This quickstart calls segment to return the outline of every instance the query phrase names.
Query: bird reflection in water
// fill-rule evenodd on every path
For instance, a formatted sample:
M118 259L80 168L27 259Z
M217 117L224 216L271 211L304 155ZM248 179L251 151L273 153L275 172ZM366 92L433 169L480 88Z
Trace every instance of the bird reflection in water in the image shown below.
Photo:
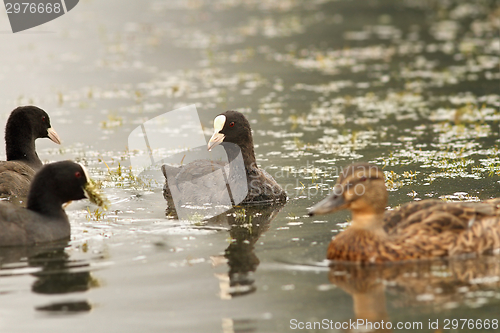
M250 205L234 207L230 210L206 221L208 226L220 225L229 226L230 244L224 251L224 255L211 257L214 267L227 264L230 270L226 273L215 274L220 282L221 291L220 296L223 299L230 299L236 296L240 296L250 294L256 291L253 275L257 268L260 262L254 251L256 243L262 234L268 230L271 222L281 210L284 204L277 204L269 206Z
M351 296L353 300L354 321L363 320L366 325L362 332L389 332L402 330L396 327L397 322L392 322L386 305L386 293L392 296L390 301L391 308L432 307L436 316L441 312L461 306L477 307L485 303L484 295L496 295L500 288L500 261L498 256L484 256L477 258L459 259L401 263L385 265L360 265L345 263L334 263L330 266L329 281L339 287ZM429 329L427 321L422 321L422 329ZM443 327L432 327L439 332ZM348 328L345 332L352 332ZM444 321L440 320L441 326Z
M37 278L33 283L31 289L33 293L51 295L66 294L84 292L91 288L99 286L98 281L90 274L90 266L87 261L75 260L71 260L65 249L68 245L68 240L65 240L42 245L27 247L8 247L0 248L0 275L7 276L14 274L29 274ZM36 310L51 313L70 313L87 312L92 309L92 305L86 300L80 300L56 302L45 305L36 306Z

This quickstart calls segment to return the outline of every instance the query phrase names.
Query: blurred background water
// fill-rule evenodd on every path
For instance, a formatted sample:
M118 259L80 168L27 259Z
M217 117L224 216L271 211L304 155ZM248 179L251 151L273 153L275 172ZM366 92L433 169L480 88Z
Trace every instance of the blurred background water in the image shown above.
M100 1L82 0L71 12L44 25L12 35L5 12L0 10L0 103L2 124L17 105L34 104L46 110L63 143L60 147L43 138L36 143L40 158L47 162L70 159L85 163L113 204L105 213L83 203L72 203L67 209L72 225L71 242L27 249L3 249L0 253L0 331L5 332L279 332L292 331L290 320L344 322L362 317L396 322L422 322L422 332L439 332L429 322L439 320L439 329L446 332L445 319L497 320L500 301L498 257L363 269L342 266L330 270L323 261L329 241L349 220L347 212L313 219L305 216L308 207L326 196L340 168L354 161L370 161L384 168L390 193L390 206L430 198L474 201L499 196L499 111L500 1L406 0L332 1L264 0ZM167 217L160 183L138 181L130 174L127 147L128 133L147 120L190 103L196 105L208 140L215 115L232 108L243 112L251 122L258 161L288 191L289 203L274 209L237 209L207 221L179 221ZM455 331L474 331L460 326Z

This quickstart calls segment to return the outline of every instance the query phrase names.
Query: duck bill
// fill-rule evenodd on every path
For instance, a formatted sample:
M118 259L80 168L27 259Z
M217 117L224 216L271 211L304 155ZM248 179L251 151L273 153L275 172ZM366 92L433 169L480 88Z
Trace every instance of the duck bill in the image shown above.
M337 190L339 189L334 189L334 193L324 199L312 207L308 212L309 216L318 215L322 215L335 212L343 209L347 208L347 205L342 194Z
M51 128L49 128L47 129L48 133L48 137L49 139L57 144L61 144L61 142L60 138L55 130Z
M208 147L208 151L211 151L213 148L222 143L225 137L225 135L221 133L217 132L215 132L209 141L208 144L207 149Z

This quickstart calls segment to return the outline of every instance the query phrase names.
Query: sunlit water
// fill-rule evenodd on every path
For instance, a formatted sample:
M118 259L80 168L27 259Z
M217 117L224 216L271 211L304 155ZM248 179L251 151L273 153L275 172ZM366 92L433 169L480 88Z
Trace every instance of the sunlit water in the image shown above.
M340 168L354 161L370 161L384 167L390 192L390 206L430 198L476 201L499 195L499 101L500 7L498 1L331 1L82 1L68 15L24 33L10 34L6 16L2 10L2 49L0 66L2 123L16 105L32 103L45 109L64 143L59 147L41 138L37 143L39 155L45 162L72 159L85 163L112 203L108 211L102 212L84 202L72 203L67 209L73 228L70 242L29 249L0 250L0 331L8 332L291 332L291 321L312 322L328 319L337 324L360 318L398 322L421 322L423 332L438 331L429 323L438 320L441 331L449 319L497 320L500 300L498 257L365 269L327 266L324 260L328 241L348 223L347 213L311 218L305 216L307 208L327 195ZM244 112L252 124L258 162L288 191L289 203L274 210L239 209L209 221L179 221L166 216L160 183L138 183L128 172L127 138L132 129L160 114L193 103L197 106L208 139L214 116L230 108ZM472 331L461 324L456 331Z

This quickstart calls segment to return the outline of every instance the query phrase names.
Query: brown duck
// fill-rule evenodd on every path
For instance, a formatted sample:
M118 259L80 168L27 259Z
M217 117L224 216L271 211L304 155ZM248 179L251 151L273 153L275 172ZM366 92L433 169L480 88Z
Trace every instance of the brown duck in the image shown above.
M492 199L478 203L449 203L437 200L426 200L407 204L395 210L386 211L388 196L382 170L373 164L357 163L349 166L341 173L331 195L311 208L309 212L310 216L330 213L348 208L352 214L352 224L332 239L327 252L327 259L363 263L376 263L407 260L426 259L454 256L462 254L480 254L490 252L500 248L500 198Z

